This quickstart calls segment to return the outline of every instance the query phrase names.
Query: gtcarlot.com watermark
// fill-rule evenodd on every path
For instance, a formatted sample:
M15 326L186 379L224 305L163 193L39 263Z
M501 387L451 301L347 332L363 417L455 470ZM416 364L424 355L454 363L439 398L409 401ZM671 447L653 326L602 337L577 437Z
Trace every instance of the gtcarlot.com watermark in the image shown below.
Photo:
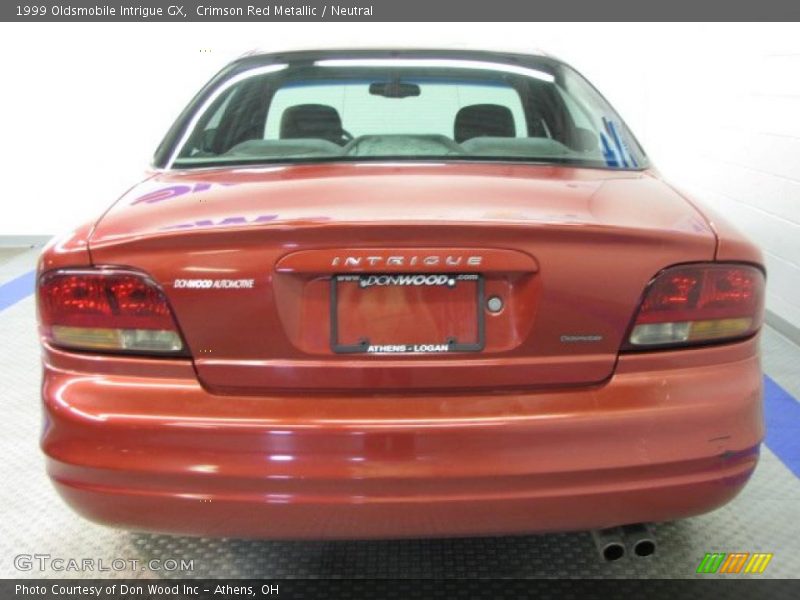
M55 556L48 554L19 554L14 557L14 566L16 570L28 572L57 572L98 573L132 571L175 572L173 571L194 571L194 559L155 558L144 560L133 558L114 557L110 558L71 558Z

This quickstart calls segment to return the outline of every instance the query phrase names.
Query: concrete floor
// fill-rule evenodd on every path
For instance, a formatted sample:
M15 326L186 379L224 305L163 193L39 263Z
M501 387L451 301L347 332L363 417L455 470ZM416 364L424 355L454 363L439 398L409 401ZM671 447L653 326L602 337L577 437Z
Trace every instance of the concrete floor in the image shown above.
M800 573L800 542L796 530L800 517L800 479L766 446L759 467L745 491L730 504L708 515L657 526L659 549L655 556L644 559L626 558L613 564L598 561L589 533L578 533L509 537L433 540L324 542L273 542L179 537L119 531L92 524L72 513L55 494L44 473L44 462L38 447L40 424L39 392L40 370L33 297L29 295L0 310L0 379L3 383L4 418L0 422L0 448L4 457L0 472L1 540L0 577L77 577L81 574L52 571L17 572L12 562L16 554L49 554L53 557L102 559L109 564L114 558L136 559L143 563L152 558L193 560L193 570L157 572L128 569L84 576L123 577L287 577L423 578L440 577L629 577L692 578L705 552L771 552L775 555L762 577L798 577ZM795 399L800 397L800 349L773 330L766 329L763 338L765 372ZM0 286L34 269L38 250L9 251L0 248Z

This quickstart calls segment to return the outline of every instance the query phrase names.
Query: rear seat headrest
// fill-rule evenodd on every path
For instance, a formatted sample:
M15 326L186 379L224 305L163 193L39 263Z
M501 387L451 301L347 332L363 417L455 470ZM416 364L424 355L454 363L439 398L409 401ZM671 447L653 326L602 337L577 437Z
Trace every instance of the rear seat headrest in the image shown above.
M310 138L327 140L340 145L346 142L340 115L334 107L321 104L302 104L286 108L282 116L280 126L280 139L293 139Z
M456 115L454 126L454 140L459 143L477 137L514 137L516 132L512 113L510 109L504 106L496 104L476 104L461 108Z

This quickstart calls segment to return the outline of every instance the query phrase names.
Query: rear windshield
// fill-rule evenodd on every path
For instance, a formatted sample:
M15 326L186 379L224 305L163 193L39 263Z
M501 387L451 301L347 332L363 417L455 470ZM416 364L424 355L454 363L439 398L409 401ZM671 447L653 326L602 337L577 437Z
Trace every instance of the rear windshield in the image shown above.
M322 60L301 65L275 64L245 70L225 79L204 98L186 126L168 165L179 169L226 165L294 162L383 160L514 161L575 165L614 169L644 168L647 157L614 110L582 77L565 65L543 65L539 68L481 61L389 58Z

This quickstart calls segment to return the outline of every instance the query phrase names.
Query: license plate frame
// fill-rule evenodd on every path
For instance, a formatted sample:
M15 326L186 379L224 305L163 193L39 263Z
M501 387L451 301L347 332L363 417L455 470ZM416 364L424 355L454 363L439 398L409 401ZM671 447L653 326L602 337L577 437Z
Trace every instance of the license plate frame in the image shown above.
M348 274L333 274L330 279L330 347L335 354L405 354L454 353L458 352L473 353L483 351L485 344L484 279L481 274L469 273L352 273ZM456 339L448 339L443 341L418 344L406 344L402 342L395 344L380 344L378 350L366 337L359 340L358 344L344 344L339 342L339 304L338 283L357 281L361 290L361 280L366 277L399 276L417 277L421 275L426 277L443 275L455 279L456 283L463 281L475 282L476 341L460 342Z

